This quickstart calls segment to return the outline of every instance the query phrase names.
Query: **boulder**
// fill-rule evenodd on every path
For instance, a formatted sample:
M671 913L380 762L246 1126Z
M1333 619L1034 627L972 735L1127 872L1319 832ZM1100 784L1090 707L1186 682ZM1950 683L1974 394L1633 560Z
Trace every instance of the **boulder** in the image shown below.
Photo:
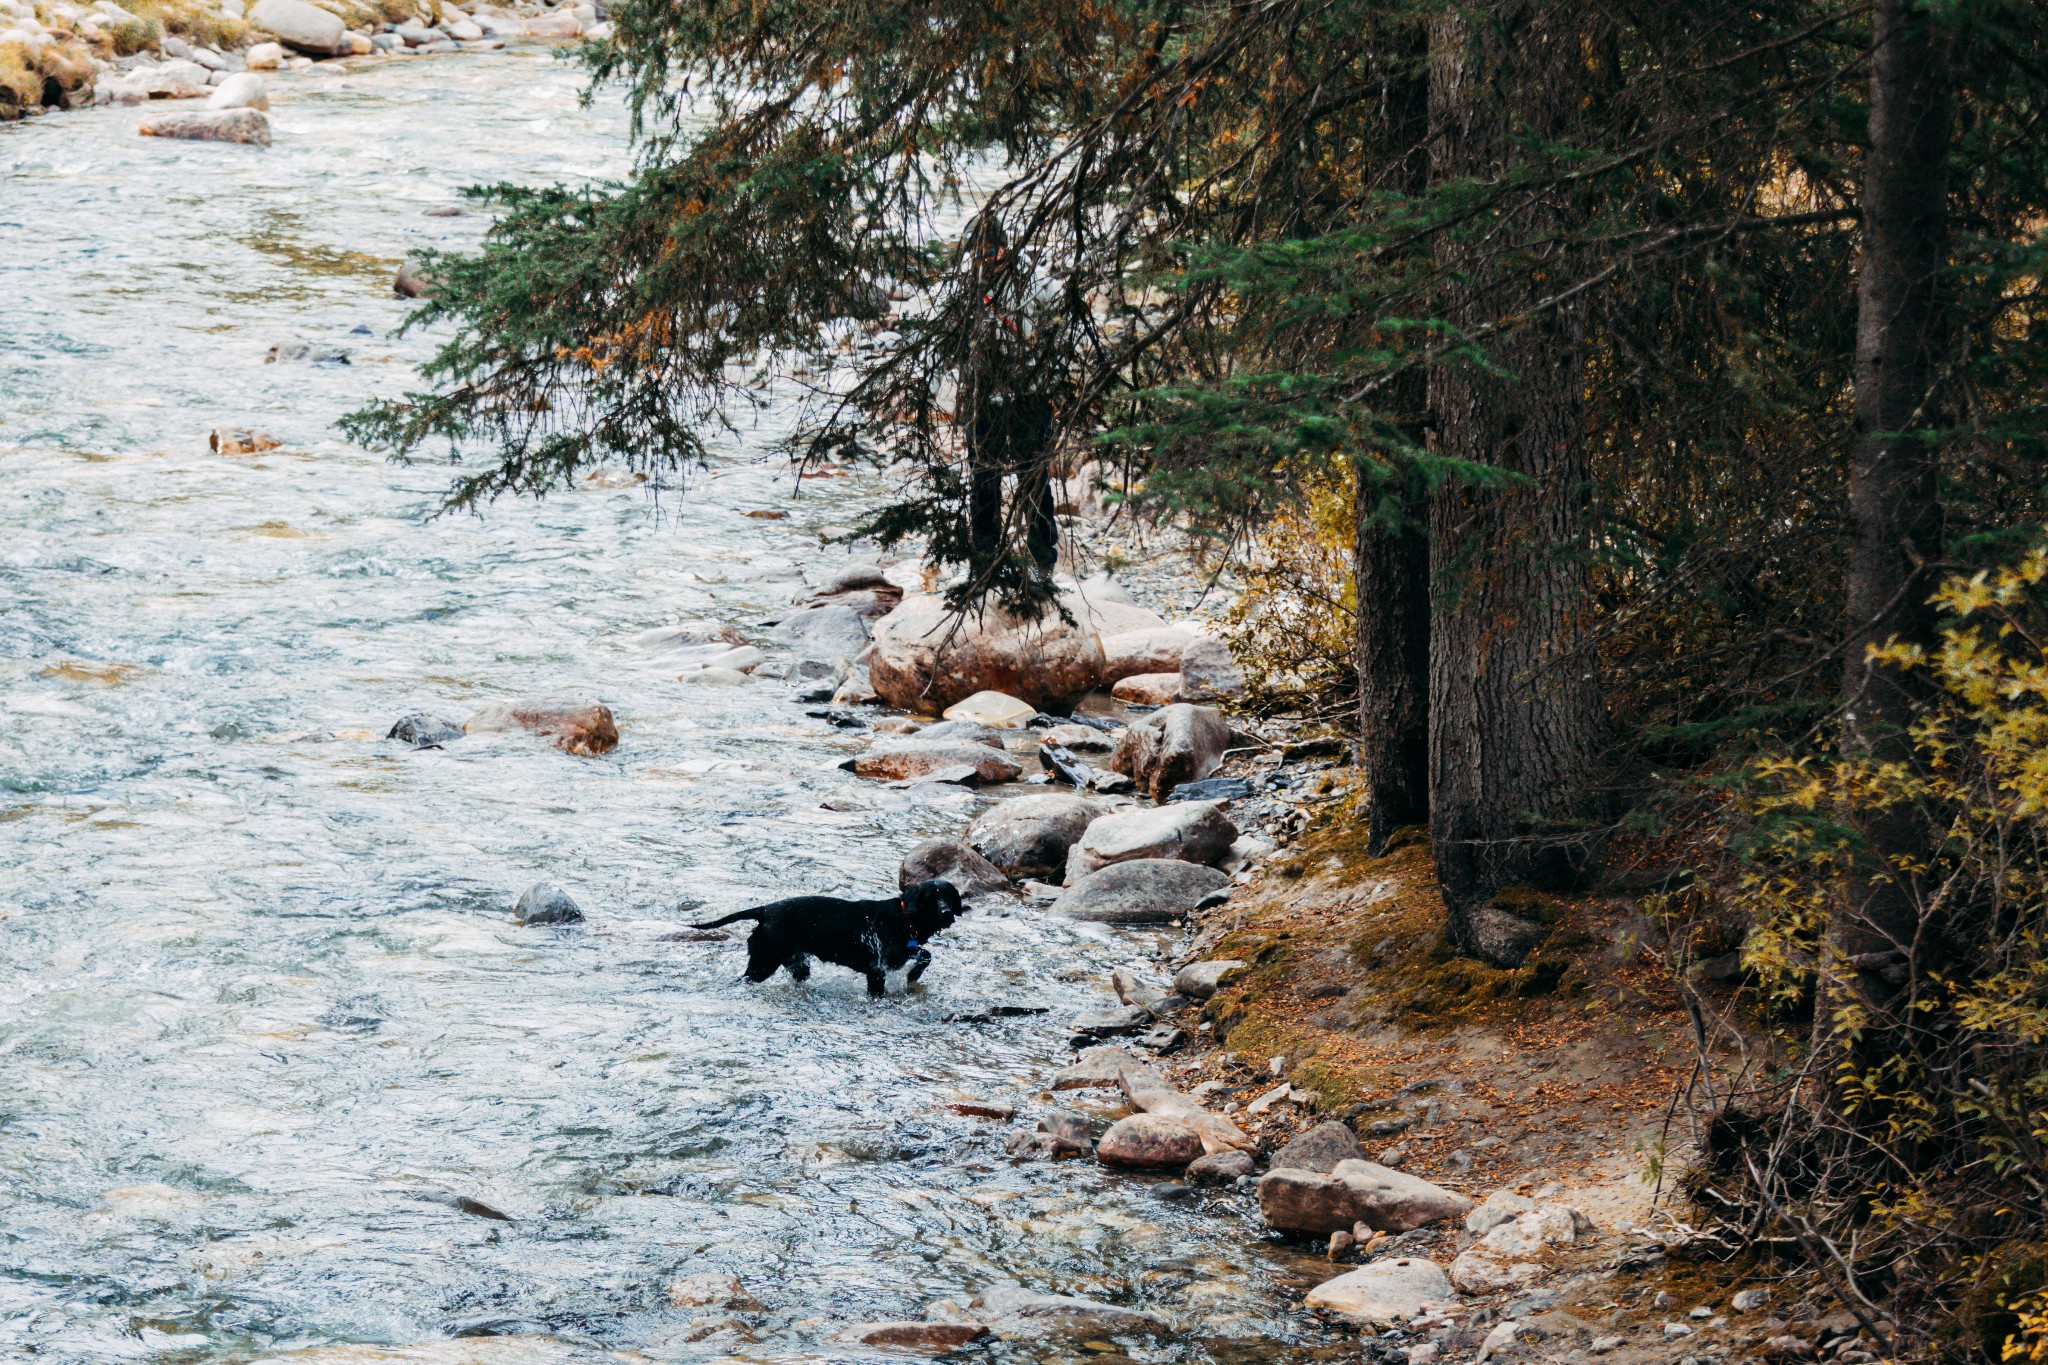
M1097 1145L1096 1156L1103 1164L1140 1169L1181 1169L1204 1154L1203 1141L1197 1129L1186 1119L1177 1115L1141 1113L1118 1120L1105 1133Z
M337 55L346 51L346 25L338 16L303 0L258 0L247 15L251 23L272 33L286 46L311 55L322 56Z
M1035 793L998 804L978 817L967 831L966 842L997 868L1012 877L1054 878L1063 874L1070 848L1102 812L1101 806L1077 796Z
M255 109L244 108L219 111L168 113L145 116L137 130L143 136L187 140L233 143L269 147L272 142L270 125L266 115Z
M1168 624L1159 614L1138 604L1122 586L1105 575L1097 575L1062 588L1062 603L1076 620L1099 637L1124 635L1139 631L1167 628Z
M460 724L423 713L412 713L400 718L387 733L386 738L398 740L414 748L443 745L461 738L465 732Z
M420 259L409 255L401 263L393 279L393 293L400 297L413 298L424 298L432 295L433 279Z
M812 606L829 604L847 606L866 619L885 615L899 605L904 591L886 577L879 566L872 564L851 564L830 573L817 584L798 593L792 600L799 605Z
M1341 1162L1359 1160L1363 1154L1351 1129L1342 1122L1329 1121L1317 1125L1294 1138L1272 1156L1269 1164L1272 1169L1294 1169L1328 1173Z
M1036 1132L1049 1138L1055 1155L1077 1155L1087 1153L1093 1144L1087 1120L1081 1115L1068 1110L1056 1110L1039 1119Z
M992 605L978 617L959 618L937 596L913 595L876 624L869 672L875 689L890 705L909 710L939 712L980 691L999 691L1039 708L1065 709L1094 686L1101 670L1101 646L1093 633L1051 614L1038 621L1024 621Z
M1101 642L1105 662L1101 678L1103 685L1112 684L1129 677L1148 674L1178 674L1183 650L1199 636L1180 627L1165 626L1104 635Z
M1475 1208L1466 1216L1465 1225L1468 1232L1482 1237L1497 1227L1536 1209L1536 1202L1529 1197L1507 1190L1493 1192L1479 1207Z
M1174 1330L1169 1322L1152 1314L1073 1297L1038 1293L1013 1285L994 1286L975 1297L970 1306L995 1334L1009 1341L1078 1342L1093 1338L1166 1335Z
M1184 684L1181 674L1175 673L1148 673L1125 676L1111 688L1112 697L1133 705L1164 707L1183 700Z
M934 777L949 770L964 767L968 774L963 778L946 777L942 780L963 780L988 783L1011 782L1021 774L1021 766L1003 752L975 743L924 740L922 736L881 740L853 761L856 775L879 780L895 781Z
M539 700L497 704L480 710L462 725L466 733L499 732L521 730L551 738L558 748L571 753L593 755L609 752L617 746L619 734L610 708L598 703L552 703Z
M485 37L484 31L479 25L468 19L461 19L447 25L449 36L459 41L468 42L478 41Z
M213 90L207 101L207 108L214 110L221 110L242 108L268 109L267 94L261 77L248 70L229 75Z
M1185 802L1150 808L1138 808L1105 815L1092 822L1070 850L1065 875L1068 886L1105 867L1128 861L1169 859L1209 865L1225 858L1239 833L1222 811L1220 802Z
M1182 650L1179 670L1182 686L1182 698L1191 702L1207 702L1236 699L1244 695L1246 684L1241 666L1222 642L1210 637L1197 637Z
M1473 1205L1468 1198L1415 1177L1363 1160L1342 1160L1327 1174L1303 1169L1275 1167L1260 1179L1258 1188L1261 1210L1269 1225L1284 1231L1324 1236L1362 1222L1376 1231L1402 1232L1447 1218L1461 1218Z
M574 14L559 10L526 18L523 22L524 31L529 37L573 39L581 36L584 28L582 21Z
M566 892L555 886L542 883L531 887L520 897L515 909L516 920L523 925L539 925L577 923L584 919L582 910Z
M281 66L285 57L285 51L282 45L274 42L264 42L252 45L244 54L245 65L248 70L255 71L276 70Z
M1231 743L1231 727L1213 708L1182 703L1169 706L1128 727L1120 737L1109 767L1132 778L1136 785L1157 802L1178 786L1206 778L1219 766Z
M1398 1325L1451 1299L1453 1286L1441 1267L1423 1256L1384 1257L1309 1290L1304 1305L1312 1310L1330 1313L1376 1329Z
M1066 889L1051 907L1053 912L1081 920L1130 925L1169 923L1187 915L1204 896L1230 886L1230 878L1220 871L1192 863L1167 859L1138 859L1109 865L1085 876Z
M1450 1281L1459 1292L1468 1295L1487 1295L1527 1287L1540 1281L1547 1272L1546 1267L1538 1262L1515 1262L1502 1259L1479 1246L1465 1251L1453 1260L1449 1272Z
M906 856L899 868L899 886L906 888L926 880L940 879L950 882L961 895L970 896L1009 890L1009 882L1002 872L964 842L951 839L934 839L920 844Z
M980 1323L897 1320L854 1324L836 1334L836 1339L878 1348L938 1353L954 1350L988 1336L990 1330Z
M1173 984L1178 993L1196 1000L1206 1000L1212 997L1229 976L1245 968L1247 964L1235 958L1194 962L1183 966L1175 975Z
M1184 1176L1191 1184L1227 1186L1252 1173L1255 1163L1249 1151L1231 1149L1204 1155L1188 1165Z
M795 648L809 656L830 659L854 659L868 646L868 632L863 617L851 607L837 604L827 604L805 609L785 619L770 632L772 639L781 644Z
M945 709L941 715L946 722L965 721L981 724L1000 730L1022 730L1037 713L1036 708L1018 698L996 691L984 691L976 693Z

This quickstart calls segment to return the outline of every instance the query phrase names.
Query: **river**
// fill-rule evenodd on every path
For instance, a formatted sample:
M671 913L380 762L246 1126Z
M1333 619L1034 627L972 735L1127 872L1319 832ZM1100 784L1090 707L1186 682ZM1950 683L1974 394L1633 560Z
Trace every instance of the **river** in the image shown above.
M1109 966L1158 956L1158 940L1013 910L976 913L941 942L925 994L871 1003L848 971L745 987L738 944L677 941L686 922L796 891L879 892L915 840L959 831L986 797L886 790L837 769L860 739L806 716L787 683L692 687L624 643L637 630L702 617L749 625L786 611L791 591L846 552L820 540L875 491L856 477L791 500L788 468L764 454L779 412L720 447L712 469L657 497L622 480L436 519L446 465L397 466L336 436L340 413L406 386L434 338L399 337L391 268L411 244L474 241L480 218L436 216L466 183L621 174L629 154L616 101L579 105L579 74L537 47L276 78L272 151L138 138L136 109L84 110L0 129L0 1182L0 1358L235 1363L305 1348L469 1340L473 1360L613 1354L652 1360L861 1358L829 1338L847 1321L908 1317L1000 1281L1160 1309L1185 1330L1130 1353L1143 1360L1310 1359L1339 1348L1299 1314L1300 1266L1261 1246L1239 1203L1179 1204L1088 1163L1012 1164L1000 1125L946 1108L960 1094L1013 1101L1027 1120L1066 1053L1062 1018L1104 1004ZM605 758L570 757L529 736L475 736L418 753L381 738L395 717L531 696L597 696L616 710L624 741ZM760 1306L705 1340L663 1285L701 1271L735 1271ZM582 927L519 928L510 906L536 880L565 886L589 915ZM208 430L260 426L287 444L253 459L210 454ZM348 364L265 359L300 342L347 351ZM1054 1359L1054 1349L1023 1342L972 1348L995 1359ZM948 1022L999 1003L1050 1011L992 1023Z

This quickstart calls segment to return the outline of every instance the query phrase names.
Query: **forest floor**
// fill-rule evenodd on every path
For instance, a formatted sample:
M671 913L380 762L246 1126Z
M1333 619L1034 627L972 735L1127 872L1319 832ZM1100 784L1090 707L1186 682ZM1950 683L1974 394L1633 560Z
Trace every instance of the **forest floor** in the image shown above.
M1549 897L1539 911L1556 931L1528 966L1505 972L1450 955L1443 943L1444 914L1423 830L1400 831L1385 857L1370 859L1339 795L1309 830L1203 922L1189 959L1239 958L1248 964L1204 1008L1201 1039L1170 1068L1181 1091L1208 1084L1211 1107L1236 1099L1240 1124L1275 1147L1331 1116L1350 1122L1370 1157L1482 1200L1499 1189L1543 1196L1586 1213L1596 1230L1553 1255L1548 1276L1533 1288L1465 1301L1454 1322L1433 1332L1437 1361L1473 1360L1737 1361L1785 1353L1789 1338L1846 1352L1853 1323L1811 1302L1781 1268L1755 1258L1697 1261L1666 1252L1696 1216L1679 1183L1697 1156L1687 1094L1697 1057L1692 1022L1662 950L1662 935L1632 896ZM1446 1264L1477 1238L1456 1226L1407 1233L1399 1248ZM1280 1082L1310 1094L1251 1115L1243 1108ZM1355 772L1327 770L1322 785L1340 792L1355 787ZM1739 1313L1730 1301L1750 1288L1767 1291L1763 1304Z

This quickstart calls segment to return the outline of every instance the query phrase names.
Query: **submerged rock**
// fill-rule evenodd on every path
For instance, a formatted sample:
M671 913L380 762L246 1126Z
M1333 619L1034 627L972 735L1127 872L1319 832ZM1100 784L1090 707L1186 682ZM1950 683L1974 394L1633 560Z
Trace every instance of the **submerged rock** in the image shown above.
M270 125L266 115L252 107L219 111L166 113L146 116L137 129L142 136L189 140L222 142L269 147L272 142Z
M1166 1335L1174 1330L1172 1324L1156 1315L1074 1297L1038 1293L1013 1285L992 1287L974 1298L971 1306L996 1335L1010 1341L1076 1342L1099 1337Z
M1079 797L1061 794L1034 794L1006 801L981 814L968 829L965 840L986 859L1011 877L1053 878L1063 875L1070 848L1102 813L1101 805Z
M1210 865L1226 857L1239 832L1221 810L1221 802L1189 802L1117 812L1095 820L1070 850L1065 875L1070 885L1098 870L1122 862L1150 859L1169 859Z
M785 619L770 632L771 638L784 645L794 647L808 656L830 659L852 659L866 649L869 641L867 626L862 616L850 607L837 604L826 604L805 609Z
M988 1336L991 1329L980 1323L904 1320L853 1324L836 1334L836 1339L874 1347L929 1352L944 1352L956 1349Z
M539 883L529 888L520 898L515 909L516 918L521 925L541 925L575 923L583 921L584 916L579 906L566 892L551 884Z
M606 753L618 746L619 734L610 708L598 703L558 703L529 701L498 704L482 709L463 724L466 733L500 732L522 730L552 738L557 747L571 753L593 755Z
M1205 896L1230 885L1230 878L1220 871L1193 863L1164 859L1141 859L1113 864L1085 876L1068 888L1051 907L1054 912L1079 919L1116 924L1159 924L1182 918Z
M1178 786L1208 777L1219 766L1231 742L1231 728L1214 708L1183 703L1171 705L1127 728L1120 737L1110 767L1132 778L1139 788L1157 802Z
M411 713L397 720L387 733L387 738L401 741L414 748L443 745L463 737L465 731L462 725L424 713Z

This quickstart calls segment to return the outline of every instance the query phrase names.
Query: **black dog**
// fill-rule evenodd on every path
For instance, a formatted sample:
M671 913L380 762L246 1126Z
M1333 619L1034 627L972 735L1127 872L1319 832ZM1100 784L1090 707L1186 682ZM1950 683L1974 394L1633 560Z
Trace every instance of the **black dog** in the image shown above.
M796 897L738 912L693 928L710 929L749 919L760 921L749 938L746 979L759 984L783 968L798 982L808 979L812 956L863 973L870 996L884 996L887 971L911 962L906 985L916 983L932 959L923 945L954 922L963 911L960 895L950 881L930 880L911 885L899 898L857 901L821 896Z

